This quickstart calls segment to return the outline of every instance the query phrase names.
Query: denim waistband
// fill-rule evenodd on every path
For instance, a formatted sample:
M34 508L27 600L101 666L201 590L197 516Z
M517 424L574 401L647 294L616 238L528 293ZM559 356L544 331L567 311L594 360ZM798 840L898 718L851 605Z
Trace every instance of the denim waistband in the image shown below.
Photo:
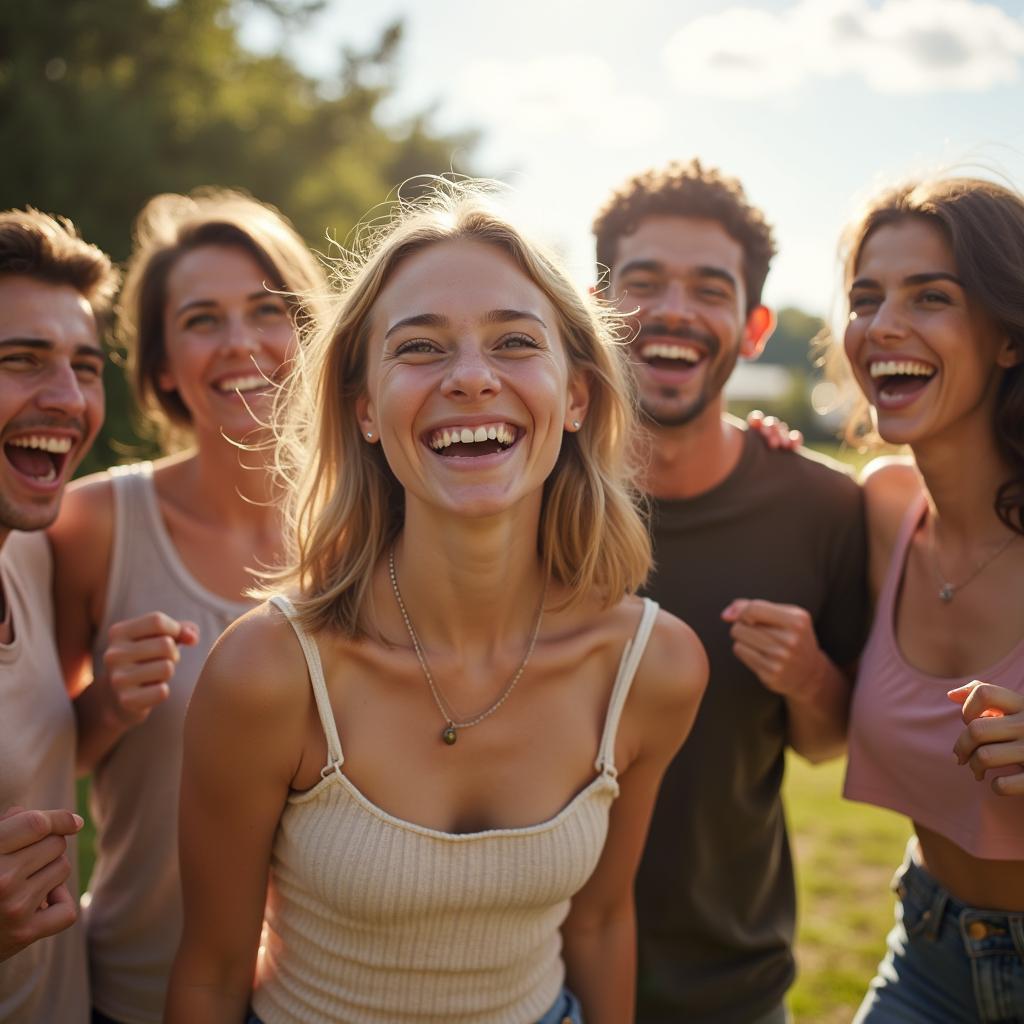
M915 862L908 851L908 856L894 878L892 886L902 900L906 900L923 909L921 920L924 932L935 939L943 927L949 927L959 931L967 954L972 957L1003 955L1014 951L1024 960L1024 913L971 907L956 899L924 868Z

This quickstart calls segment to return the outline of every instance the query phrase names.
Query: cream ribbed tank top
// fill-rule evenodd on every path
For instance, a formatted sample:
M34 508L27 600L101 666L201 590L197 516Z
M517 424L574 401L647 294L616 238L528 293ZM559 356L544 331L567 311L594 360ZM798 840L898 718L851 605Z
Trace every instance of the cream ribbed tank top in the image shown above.
M274 841L266 910L252 1004L264 1024L399 1024L530 1024L550 1008L564 981L560 931L571 898L593 873L605 843L610 805L618 793L613 746L621 713L659 607L647 598L635 637L626 645L615 680L595 766L597 776L549 821L526 827L452 835L392 817L361 794L342 771L344 759L315 642L299 624L286 597L272 600L289 617L302 647L328 749L328 762L316 787L288 797Z

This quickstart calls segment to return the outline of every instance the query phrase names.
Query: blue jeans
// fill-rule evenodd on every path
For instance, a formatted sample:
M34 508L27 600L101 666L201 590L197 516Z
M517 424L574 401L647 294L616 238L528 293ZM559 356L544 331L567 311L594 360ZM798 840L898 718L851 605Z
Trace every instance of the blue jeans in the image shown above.
M956 900L908 856L892 882L898 897L895 925L887 939L888 951L855 1018L856 1024L1024 1024L1024 914L971 908Z
M565 987L561 992L551 1007L536 1024L585 1024L580 1005L574 994ZM263 1024L260 1020L251 1010L246 1020L246 1024Z

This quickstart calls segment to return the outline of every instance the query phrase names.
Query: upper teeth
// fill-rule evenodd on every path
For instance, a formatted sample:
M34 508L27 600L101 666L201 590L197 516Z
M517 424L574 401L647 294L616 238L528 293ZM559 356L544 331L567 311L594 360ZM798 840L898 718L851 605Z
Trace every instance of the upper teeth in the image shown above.
M689 363L697 363L701 358L701 352L694 347L675 344L649 343L643 346L641 353L644 358L661 358L685 361Z
M30 435L9 440L7 443L13 446L25 448L38 449L57 454L66 454L72 448L72 439L65 437L59 437L40 435Z
M491 440L495 440L504 445L511 445L516 437L517 431L514 426L504 423L496 423L491 425L472 427L447 427L436 430L430 435L428 443L432 449L437 450L447 447L454 443L462 443L466 444Z
M223 391L246 391L265 388L269 385L267 380L264 376L257 374L226 378L216 384L217 389Z
M935 372L934 368L922 362L907 360L887 360L872 362L869 368L870 376L874 379L885 376L903 375L916 376L932 376Z

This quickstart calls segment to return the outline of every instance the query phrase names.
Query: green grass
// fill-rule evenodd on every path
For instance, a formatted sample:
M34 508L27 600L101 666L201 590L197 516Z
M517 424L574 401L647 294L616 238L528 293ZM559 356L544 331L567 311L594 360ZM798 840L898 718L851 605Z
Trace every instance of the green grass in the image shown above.
M908 822L896 814L840 799L844 765L841 761L813 767L790 755L784 792L796 864L799 905L797 946L798 980L790 994L790 1005L796 1024L848 1024L884 951L884 940L892 922L893 901L887 885L901 858L910 830Z

